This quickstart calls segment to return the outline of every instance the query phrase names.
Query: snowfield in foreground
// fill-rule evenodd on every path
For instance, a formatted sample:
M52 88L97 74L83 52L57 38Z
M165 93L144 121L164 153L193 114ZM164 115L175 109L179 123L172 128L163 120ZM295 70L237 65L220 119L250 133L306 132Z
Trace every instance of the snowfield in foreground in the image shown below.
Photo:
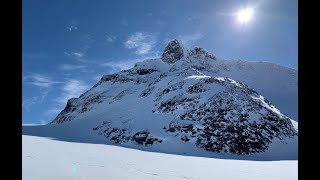
M298 179L298 160L272 161L259 161L237 160L208 158L176 155L143 151L110 145L68 142L41 137L22 135L22 156L23 180L66 180L90 180L94 179L119 180L127 180L131 179L138 180L189 180L213 180L211 179L226 180L234 179L241 180L265 180L293 180Z

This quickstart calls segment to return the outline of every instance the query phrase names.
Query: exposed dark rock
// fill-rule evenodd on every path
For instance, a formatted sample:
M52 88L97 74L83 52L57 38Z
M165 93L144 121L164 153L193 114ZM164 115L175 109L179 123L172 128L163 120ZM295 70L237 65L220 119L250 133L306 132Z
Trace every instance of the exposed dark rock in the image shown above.
M166 131L169 132L175 132L177 130L175 128L171 127Z
M192 68L194 68L196 70L201 71L206 69L206 67L202 66L192 66Z
M126 94L131 90L127 89L122 91L113 98L114 100L118 100L122 99L122 97L126 95Z
M182 138L181 136L181 140L186 142L190 140L187 136L183 136Z
M112 75L107 75L103 76L99 82L92 87L94 88L98 86L104 82L108 82L109 81L113 83L119 82L122 83L126 83L130 81L131 81L133 80L123 75L115 74L110 74Z
M193 85L189 87L188 88L187 92L191 94L194 93L199 93L207 91L206 90L201 83L199 83L194 85Z
M155 87L150 87L146 89L141 92L140 97L146 97L154 91Z
M154 72L158 70L152 69L137 69L137 73L140 75L144 75L153 73Z
M178 82L169 86L169 87L164 89L160 92L155 95L156 97L160 97L160 98L165 94L169 93L171 91L175 91L179 89L183 89L182 88L185 83L185 81L181 81L179 82Z
M57 116L55 119L53 119L55 120L48 124L58 124L70 121L74 118L69 115L69 113L70 113L76 110L77 108L78 102L77 104L78 98L72 98L68 100L66 106Z
M133 135L132 139L139 144L144 144L142 143L146 142L149 132L147 131L140 131L142 132L138 132L134 135Z
M176 96L170 100L165 101L161 101L160 104L156 110L156 111L163 112L171 112L171 113L176 110L178 105L185 105L192 106L196 101L197 97L189 98L182 97L182 95L181 94Z
M194 126L188 125L181 126L174 123L170 124L169 128L166 132L178 135L183 141L187 141L192 138L196 138L196 145L208 151L217 152L228 152L236 154L249 154L263 152L269 147L269 144L274 137L281 139L281 137L293 137L297 134L288 118L280 116L264 106L261 106L259 102L249 96L243 96L239 97L235 95L226 92L222 92L216 94L210 98L208 102L200 105L196 104L196 107L186 112L180 116L181 120L201 122L201 125L205 128L194 130ZM256 114L262 109L268 113L266 115L260 114L260 121L258 122L250 119L249 112ZM248 91L238 87L238 93L243 92L241 93L256 95L254 91ZM241 102L246 101L251 105L243 107Z
M215 56L210 54L202 48L200 47L195 47L195 48L190 50L188 54L190 56L194 58L208 60L216 60L216 57Z
M191 131L193 128L193 124L190 124L183 127L184 128L188 131Z
M184 50L182 44L179 40L175 39L171 41L170 41L167 46L166 46L162 55L162 60L167 63L172 64L176 62L182 58L184 53Z
M133 136L131 133L128 129L122 128L123 129L112 127L111 128L110 122L105 122L102 124L92 129L99 132L98 133L98 134L103 135L108 139L114 142L115 143L120 144L125 143L129 141L132 141L142 145L152 145L156 143L160 143L163 141L162 140L158 138L153 138L155 137L151 136L149 131L147 130L136 132Z

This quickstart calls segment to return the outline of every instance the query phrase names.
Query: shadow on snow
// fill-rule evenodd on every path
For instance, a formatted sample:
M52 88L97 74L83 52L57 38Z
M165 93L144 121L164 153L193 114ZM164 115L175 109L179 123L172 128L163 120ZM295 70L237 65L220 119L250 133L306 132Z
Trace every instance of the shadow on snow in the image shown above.
M188 156L202 157L213 158L226 159L239 160L262 161L269 161L292 160L297 160L297 150L296 144L292 148L296 149L296 151L290 152L291 153L282 152L279 154L268 153L264 153L249 155L240 155L219 153L215 153L203 150L200 154L199 152L179 153L170 151L160 150L155 147L138 145L126 144L117 144L107 139L100 135L93 133L91 129L87 127L82 130L74 128L67 123L66 124L54 125L27 126L22 126L22 135L34 136L41 137L45 137L54 140L79 143L97 144L112 145L121 147L134 149L144 151L160 153ZM90 134L90 136L87 135Z

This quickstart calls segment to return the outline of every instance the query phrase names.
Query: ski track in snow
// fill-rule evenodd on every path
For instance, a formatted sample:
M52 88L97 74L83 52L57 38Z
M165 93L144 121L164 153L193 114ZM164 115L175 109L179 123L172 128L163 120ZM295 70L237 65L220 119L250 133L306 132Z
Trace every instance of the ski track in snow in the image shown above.
M298 160L282 161L262 161L232 160L209 158L186 156L149 152L109 145L81 143L64 142L41 137L29 136L23 135L22 138L23 145L22 149L23 169L22 174L24 180L54 180L61 179L80 180L99 179L122 180L133 179L146 180L210 180L214 179L225 180L233 179L254 180L258 179L261 180L292 180L297 179L297 170Z

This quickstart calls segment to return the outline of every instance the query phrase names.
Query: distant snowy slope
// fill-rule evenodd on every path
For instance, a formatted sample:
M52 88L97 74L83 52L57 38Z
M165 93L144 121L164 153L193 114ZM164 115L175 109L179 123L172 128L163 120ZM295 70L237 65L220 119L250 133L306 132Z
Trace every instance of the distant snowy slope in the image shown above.
M298 180L298 175L297 171L298 165L298 160L288 161L255 161L218 159L175 155L142 151L121 147L106 145L101 145L86 143L75 143L53 140L46 138L22 135L22 180L60 180L64 179L73 180L105 179L118 180L130 180L128 179L143 180L147 179L154 180L184 180L188 179L197 180L210 180L214 179L223 180L237 179L242 180Z

